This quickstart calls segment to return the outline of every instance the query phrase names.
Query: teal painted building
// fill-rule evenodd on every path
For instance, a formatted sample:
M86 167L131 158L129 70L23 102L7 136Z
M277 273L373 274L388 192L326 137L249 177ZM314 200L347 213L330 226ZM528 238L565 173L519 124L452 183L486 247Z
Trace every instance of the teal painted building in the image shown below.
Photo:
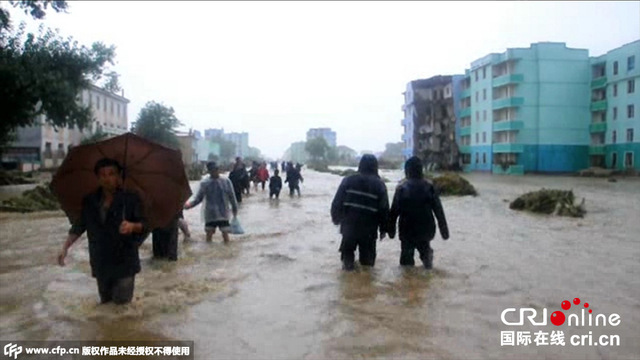
M640 39L610 51L603 55L591 59L591 95L590 99L591 121L588 131L591 139L589 150L590 165L618 170L632 169L640 171L640 104L640 44Z
M591 137L587 130L591 122L591 62L587 49L568 49L564 43L534 43L528 48L513 48L499 54L490 54L471 63L462 82L460 110L460 130L459 145L462 155L463 166L466 171L484 171L503 174L523 174L527 172L553 173L574 172L589 166L589 156Z

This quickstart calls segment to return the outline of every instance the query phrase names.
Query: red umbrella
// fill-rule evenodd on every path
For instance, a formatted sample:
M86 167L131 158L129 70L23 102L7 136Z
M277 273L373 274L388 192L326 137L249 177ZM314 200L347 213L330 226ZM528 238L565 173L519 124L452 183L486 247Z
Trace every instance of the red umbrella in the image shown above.
M123 167L124 188L137 193L142 201L146 218L151 229L168 225L182 208L185 202L192 195L180 151L168 148L131 133L127 133L109 139L91 144L77 146L71 149L52 179L51 188L71 222L79 220L84 196L97 190L99 185L94 170L95 163L102 158L116 159Z

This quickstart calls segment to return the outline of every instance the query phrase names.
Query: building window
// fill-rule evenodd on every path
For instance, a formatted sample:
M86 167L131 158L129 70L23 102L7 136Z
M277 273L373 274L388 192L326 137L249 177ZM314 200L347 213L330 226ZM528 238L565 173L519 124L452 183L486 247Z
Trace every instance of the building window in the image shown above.
M479 111L477 111L475 112L476 118L476 122L479 122Z
M625 156L624 167L627 168L632 168L633 166L633 152L625 152Z
M477 90L475 93L475 99L476 103L479 102L479 93Z
M618 110L617 112L617 107L613 107L613 120L617 120Z
M487 114L486 110L483 110L483 121L486 121L487 119Z
M473 73L475 73L475 80L477 83L479 79L478 76L478 70L477 70Z
M633 79L628 81L628 88L627 86L628 92L629 94L634 93L635 89L635 79Z
M627 117L630 119L634 118L634 105L628 105L627 110Z
M633 70L635 67L635 56L631 56L627 58L627 70L628 72Z
M479 133L476 133L475 136L475 143L478 144L479 142Z
M626 136L627 134L626 138L627 142L633 142L634 130L633 128L629 128L631 129L627 129Z
M483 153L483 159L482 163L485 164L487 163L486 154L487 153Z
M105 97L103 100L104 110L104 112L107 112L107 100Z
M486 93L487 95L486 89L483 89L483 100L486 100Z
M616 97L618 92L617 90L618 90L617 84L614 84L613 87L613 97Z
M486 79L486 70L487 66L483 67L483 79Z
M618 61L614 61L613 66L613 75L617 75L618 73Z
M486 132L483 132L482 135L483 143L484 143L488 142L486 140Z
M617 141L617 132L614 130L613 129L612 136L612 144L615 144Z
M97 110L100 110L100 100L99 96L96 95L96 104Z
M111 111L111 115L114 115L114 105L112 100L110 103L111 107L110 105Z
M475 155L475 163L478 164L479 162L479 153L476 152Z
M121 114L120 109L120 104L117 104L117 117L118 117L122 116L119 114Z
M617 154L618 153L614 152L612 154L611 168L613 169L617 168Z

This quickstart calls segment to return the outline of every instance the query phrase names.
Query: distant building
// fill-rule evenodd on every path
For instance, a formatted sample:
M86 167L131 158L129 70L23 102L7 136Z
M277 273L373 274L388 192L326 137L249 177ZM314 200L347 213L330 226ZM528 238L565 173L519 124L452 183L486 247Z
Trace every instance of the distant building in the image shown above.
M91 107L95 122L81 131L76 127L71 127L55 129L45 122L44 116L39 117L36 126L17 128L17 139L4 150L2 162L12 162L34 164L34 169L40 167L47 168L58 167L71 147L79 145L83 139L100 130L110 137L126 133L129 127L127 112L128 99L105 90L92 84L89 89L83 90L80 96L80 100L83 104Z
M307 135L307 141L311 140L311 139L319 137L323 137L326 141L331 147L337 147L337 134L329 128L313 128L308 130Z
M454 169L459 167L459 154L455 135L456 113L454 104L459 101L459 94L453 90L459 88L458 84L462 81L463 75L447 76L438 75L431 78L411 81L407 86L405 93L405 104L403 108L405 116L402 122L405 131L402 139L404 144L403 155L407 158L413 155L419 156L427 166L443 169Z
M213 137L222 137L224 133L224 129L205 129L204 132L204 138L209 139Z
M221 138L227 140L235 144L236 146L234 157L235 156L245 157L250 156L249 145L249 136L247 132L238 133L234 132L230 133L225 133L223 129L205 129L204 132L204 139ZM218 157L219 155L219 149L218 151Z
M185 166L190 166L190 165L198 163L199 160L197 148L198 141L194 133L191 130L187 133L177 133L179 148L182 154L182 160Z
M250 155L249 148L249 137L247 132L243 132L241 133L224 133L222 137L229 141L234 143L236 145L236 149L235 156L246 157Z
M604 167L617 170L630 169L640 170L640 94L640 39L612 50L601 56L591 58L590 86L591 90L590 106L591 120L587 131L590 135L589 154L590 166Z
M292 143L283 156L284 161L289 161L296 162L304 164L309 160L310 156L305 149L306 142L304 141Z

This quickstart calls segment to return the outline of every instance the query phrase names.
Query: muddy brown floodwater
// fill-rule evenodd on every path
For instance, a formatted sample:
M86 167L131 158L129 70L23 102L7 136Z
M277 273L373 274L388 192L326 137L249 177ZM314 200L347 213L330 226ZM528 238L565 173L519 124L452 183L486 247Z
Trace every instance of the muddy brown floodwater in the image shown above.
M541 176L508 177L479 174L465 175L479 191L478 197L446 197L443 202L452 237L446 242L437 235L432 244L435 251L434 269L430 272L419 267L404 269L399 267L400 242L388 239L379 243L376 267L349 273L342 273L338 250L340 237L330 220L329 206L341 177L305 170L301 198L289 198L285 192L279 201L269 201L267 191L254 193L243 202L239 215L247 234L232 237L230 244L223 244L218 233L213 243L206 243L199 208L184 212L196 239L180 246L178 263L152 260L150 238L142 245L142 271L136 279L135 300L127 306L99 305L95 281L90 276L86 238L71 248L66 267L55 266L55 256L66 236L68 222L60 213L0 214L0 340L141 340L160 339L195 340L195 359L302 359L337 358L542 359L637 359L640 351L640 180L624 178L612 184L603 179ZM619 326L530 326L506 326L500 316L506 308L532 308L550 313L560 310L561 302L579 297L596 314L620 314ZM586 198L587 217L579 219L535 215L508 210L508 202L523 193L542 188L572 189L578 198ZM565 334L565 346L551 345L501 346L501 331L550 332L560 330ZM569 337L590 333L596 342L601 334L620 336L620 346L573 346ZM390 197L401 172L386 172ZM580 313L576 305L565 314ZM516 321L513 313L507 320Z

